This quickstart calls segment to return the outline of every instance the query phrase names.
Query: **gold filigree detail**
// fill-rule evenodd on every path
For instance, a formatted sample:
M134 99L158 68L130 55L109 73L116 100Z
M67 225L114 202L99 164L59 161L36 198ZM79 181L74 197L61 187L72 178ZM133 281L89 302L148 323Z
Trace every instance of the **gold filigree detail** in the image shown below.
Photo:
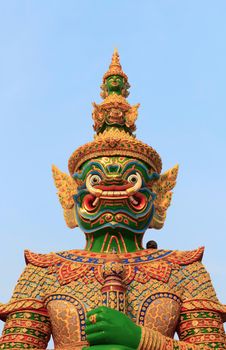
M61 300L54 300L48 303L48 311L51 321L52 331L55 347L59 349L67 348L68 349L76 345L77 343L82 341L81 336L81 332L79 318L79 311L77 307L71 303ZM82 321L85 323L85 320Z
M70 157L68 165L71 176L77 171L85 161L103 156L112 156L116 155L121 156L126 156L141 160L150 166L156 172L160 173L162 165L161 159L157 152L151 147L135 138L135 137L124 131L113 127L95 136L95 140L84 145L78 148Z
M219 321L217 325L213 324L212 319L208 326L221 327L221 317L225 315L225 307L221 305L217 299L208 274L201 263L195 260L201 259L202 250L187 252L172 252L166 256L167 251L157 250L150 253L156 259L149 262L142 258L138 263L137 259L148 256L148 250L118 255L123 259L127 259L128 268L133 269L135 264L137 269L146 268L146 264L155 267L155 261L161 263L167 261L174 265L169 279L158 280L153 277L138 282L134 276L126 283L126 312L133 322L139 324L138 315L143 318L144 329L150 334L142 338L141 349L159 349L158 347L170 338L163 335L172 336L174 330L177 323L177 318L182 311L181 317L185 314L192 314L192 318L186 318L186 322L199 320L199 310L202 310L205 327L208 322L205 312L218 314ZM83 323L79 323L77 310L70 301L72 297L83 305L86 311L93 309L101 305L101 292L102 284L99 280L92 261L89 269L83 274L78 266L86 261L87 265L92 256L100 269L108 254L93 253L82 251L70 251L58 254L34 255L30 253L27 259L30 263L18 281L13 297L8 305L0 311L2 318L13 312L23 310L27 313L31 311L40 314L47 315L47 306L53 332L56 349L72 349L84 345L79 338L84 335ZM47 266L58 265L63 262L70 262L72 268L64 272L66 277L75 272L74 278L66 284L61 284L56 270L50 271ZM191 349L202 350L194 344L199 342L199 338L190 337L191 343L188 348L185 342L171 340L167 345L169 350L182 349L187 350ZM173 301L179 298L182 302L181 312ZM207 345L212 334L207 334L204 339ZM78 262L71 262L76 256L80 257ZM152 300L146 308L147 297ZM174 268L178 263L184 267ZM114 294L110 300L114 303ZM186 330L185 325L183 329L183 336ZM31 262L39 266L31 266ZM58 337L58 330L62 337ZM48 297L52 300L47 303ZM61 332L64 327L65 334ZM158 334L161 338L157 339ZM128 262L130 256L131 262Z
M139 103L130 107L130 109L126 113L125 120L125 124L131 131L135 131L136 130L135 121L137 120L138 114L138 109L140 105Z
M120 95L115 94L111 94L105 98L103 102L101 102L98 106L104 109L107 109L113 107L119 107L125 111L129 110L131 107L130 105L124 97Z
M152 228L161 229L164 224L166 217L166 212L170 204L172 197L172 190L175 186L178 173L178 165L175 165L175 166L164 173L160 176L159 180L158 180L153 184L151 189L156 195L157 196L154 203L155 203L155 212L152 220L150 226Z
M75 214L74 202L73 197L77 192L77 185L74 179L65 173L61 172L57 167L53 165L52 167L52 171L55 184L56 187L58 191L58 196L61 204L64 211L64 216L67 226L71 228L74 228L78 226Z
M165 349L165 337L160 333L150 329L146 327L141 327L142 330L140 343L138 349L139 350L153 350L153 349L157 350L161 350Z
M226 305L223 305L218 302L211 300L205 299L201 299L199 300L196 299L192 300L186 300L183 304L183 311L187 310L191 311L192 310L200 310L204 309L220 312L224 318L225 320L226 312Z
M110 125L117 124L121 126L126 126L130 133L136 130L135 122L137 118L138 114L138 109L141 104L137 104L132 107L123 96L115 94L110 94L112 95L107 96L104 101L100 104L93 103L94 111L93 109L92 117L94 121L94 131L99 132L104 124Z
M172 298L160 298L162 299L157 299L153 301L153 302L147 309L145 317L145 321L144 326L159 332L164 335L173 338L178 321L180 314L180 303Z

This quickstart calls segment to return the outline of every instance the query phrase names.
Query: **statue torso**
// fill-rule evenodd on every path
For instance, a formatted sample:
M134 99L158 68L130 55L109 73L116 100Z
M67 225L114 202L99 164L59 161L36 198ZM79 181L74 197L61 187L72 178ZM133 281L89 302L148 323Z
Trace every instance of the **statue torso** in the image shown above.
M85 342L85 322L86 312L103 304L101 289L104 282L101 268L106 258L106 254L90 253L83 251L70 251L43 255L27 252L26 257L28 262L47 269L41 297L48 312L51 321L53 337L56 349L70 348L84 346ZM191 252L183 252L159 250L146 250L134 253L121 254L120 258L125 268L122 283L126 288L126 312L131 319L137 323L159 331L166 336L173 337L179 320L181 305L183 298L184 288L181 282L188 272L183 272L182 266L186 266L200 259L202 249ZM114 294L111 301L114 305Z

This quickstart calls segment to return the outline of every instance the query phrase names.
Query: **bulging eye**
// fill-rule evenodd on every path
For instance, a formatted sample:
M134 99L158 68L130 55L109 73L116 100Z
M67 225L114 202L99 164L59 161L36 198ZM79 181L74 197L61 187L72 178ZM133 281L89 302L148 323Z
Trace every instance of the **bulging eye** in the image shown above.
M138 174L132 174L128 176L127 181L133 184L137 183L137 182L139 179Z
M98 175L95 174L91 176L90 179L90 184L94 186L95 185L99 184L101 181L101 177Z

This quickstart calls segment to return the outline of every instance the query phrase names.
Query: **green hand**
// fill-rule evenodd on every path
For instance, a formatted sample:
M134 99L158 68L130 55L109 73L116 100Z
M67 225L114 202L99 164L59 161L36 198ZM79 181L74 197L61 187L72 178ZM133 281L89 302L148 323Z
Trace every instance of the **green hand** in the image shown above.
M87 347L85 347L81 350L132 350L134 349L121 345L93 345L95 346Z
M124 314L116 310L115 310L102 306L87 313L86 326L86 330L87 339L90 345L113 344L122 345L133 349L137 349L140 341L141 333L141 328L135 324ZM96 319L96 323L91 323L90 319L89 319L91 315L95 315Z

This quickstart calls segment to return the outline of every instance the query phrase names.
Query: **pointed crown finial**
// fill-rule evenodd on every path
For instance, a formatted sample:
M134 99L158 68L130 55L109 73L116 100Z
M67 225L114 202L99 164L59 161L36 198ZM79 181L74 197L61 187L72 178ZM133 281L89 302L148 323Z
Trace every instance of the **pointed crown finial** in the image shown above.
M119 55L118 50L119 49L115 48L112 56L112 60L110 66L110 67L114 66L118 66L121 70L120 58Z
M115 48L113 53L111 63L109 66L109 67L108 71L104 74L103 78L103 82L110 76L115 75L119 75L123 77L127 82L128 80L128 79L127 75L123 72L122 67L120 63L120 59L119 54L117 48Z

